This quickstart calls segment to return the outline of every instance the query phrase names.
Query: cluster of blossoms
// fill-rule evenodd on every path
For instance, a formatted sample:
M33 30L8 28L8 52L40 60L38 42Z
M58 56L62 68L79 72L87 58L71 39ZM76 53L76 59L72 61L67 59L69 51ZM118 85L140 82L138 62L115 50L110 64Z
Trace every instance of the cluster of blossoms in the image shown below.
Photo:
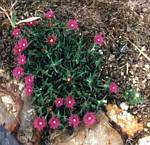
M63 98L57 97L54 103L57 108L62 106L64 104L67 108L72 109L73 109L73 107L76 103L72 96L68 96L65 100L61 99ZM95 124L96 122L96 118L94 112L86 112L83 118L83 122L85 125L85 126L89 127ZM78 127L81 121L80 120L79 116L77 114L73 114L68 118L68 122L69 126L70 126L74 128ZM46 125L46 122L44 118L43 117L41 118L37 117L34 121L33 125L34 125L35 128L39 130L43 129ZM49 119L48 124L51 129L55 129L59 127L60 125L60 121L58 117L53 117L53 116Z
M87 128L88 127L89 127L95 124L96 122L96 117L94 113L92 112L86 112L83 118L83 122ZM34 121L33 125L35 126L33 127L40 131L45 127L46 127L47 124L44 117L37 117ZM78 127L81 121L80 120L79 116L77 114L73 114L68 118L68 122L69 126L73 127L74 128ZM58 117L51 117L48 122L48 124L51 129L55 129L59 128L60 124L60 121Z
M69 109L73 109L73 107L76 103L76 101L74 100L72 96L68 96L64 101L61 97L57 97L54 102L56 107L58 108L64 105ZM96 117L94 112L86 112L83 117L83 122L86 127L90 127L95 124L96 124ZM68 118L68 122L69 126L73 127L74 128L78 127L81 122L80 118L77 114L73 114ZM42 118L37 117L34 121L34 123L33 124L36 129L40 131L41 130L45 127L46 127L47 123L46 124L45 118L42 117ZM49 127L52 129L54 129L59 128L60 124L60 121L58 117L51 117L49 121L48 122ZM112 93L117 93L118 91L118 87L116 83L112 82L109 85L109 92Z
M73 107L76 103L76 102L73 98L72 96L68 96L64 101L61 97L57 97L54 102L56 107L58 108L64 105L68 108L71 109L73 109ZM83 117L83 122L86 127L90 127L95 124L96 124L96 117L94 112L86 112ZM79 116L77 114L73 114L68 118L68 122L69 126L70 126L74 128L78 127L81 121ZM46 124L45 118L42 117L42 118L37 117L34 121L34 123L33 124L36 129L40 131L41 130L45 127L46 127L47 123ZM48 122L49 127L52 129L54 129L59 128L60 124L60 121L58 117L51 117L49 121ZM112 82L109 85L109 92L112 93L117 93L118 91L118 87L116 83Z
M24 77L25 82L24 91L25 95L30 96L32 93L32 87L33 79L32 75L26 75L25 77L24 72L23 64L24 66L26 63L26 55L23 54L24 50L26 50L26 49L28 46L28 40L25 38L19 38L18 42L15 45L13 49L13 53L16 57L17 65L13 70L12 73L14 78L19 79L22 77ZM21 30L19 28L15 28L12 32L12 35L15 37L20 37Z
M33 91L33 84L34 78L32 74L25 75L24 69L23 66L24 65L27 63L27 58L24 52L27 48L29 44L27 38L22 38L21 35L21 29L17 28L14 28L11 35L18 39L18 41L15 45L13 49L13 53L16 57L17 66L13 69L12 74L15 79L20 79L21 77L25 77L23 78L24 82L24 92L26 96L31 96ZM73 96L68 96L64 101L64 99L60 97L56 97L54 103L57 109L63 106L64 106L69 109L73 109L73 108L76 104L76 102ZM85 113L82 120L85 126L88 127L89 127L95 124L96 122L96 117L94 112L85 112ZM74 128L78 127L81 122L81 120L78 114L71 114L69 118L68 116L68 125ZM47 125L46 121L44 117L36 117L33 124L35 129L42 130ZM53 116L49 119L48 124L51 129L54 129L59 128L60 124L61 123L59 118L55 116ZM66 24L66 28L70 30L77 30L78 28L78 22L74 19L70 19ZM95 45L102 45L104 42L104 38L102 34L96 34L93 39ZM54 46L57 42L57 36L54 34L50 35L49 34L47 38L46 39L48 44L52 46ZM117 83L112 82L109 86L109 92L112 93L117 93L118 90L118 86L115 84ZM48 11L44 13L44 18L49 19L51 19L55 17L54 12L51 10ZM38 23L35 21L30 21L32 22L27 22L26 25L30 27L33 26L34 26Z
M12 70L12 74L14 78L18 80L19 79L22 77L24 77L24 92L26 96L31 96L32 92L33 76L30 74L25 76L24 74L24 70L23 65L27 64L26 63L26 55L23 54L24 50L28 47L28 42L26 38L20 38L16 44L15 45L13 49L13 54L16 56L17 66ZM13 36L15 37L19 37L20 31L20 29L16 28L15 28L12 33Z

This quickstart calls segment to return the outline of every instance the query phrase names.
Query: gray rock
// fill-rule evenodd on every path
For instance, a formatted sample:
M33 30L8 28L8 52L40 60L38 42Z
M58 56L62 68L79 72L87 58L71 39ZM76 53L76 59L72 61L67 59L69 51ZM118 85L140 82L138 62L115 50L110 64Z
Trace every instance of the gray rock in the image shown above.
M2 126L0 126L0 145L20 145L14 136L7 132L7 130Z

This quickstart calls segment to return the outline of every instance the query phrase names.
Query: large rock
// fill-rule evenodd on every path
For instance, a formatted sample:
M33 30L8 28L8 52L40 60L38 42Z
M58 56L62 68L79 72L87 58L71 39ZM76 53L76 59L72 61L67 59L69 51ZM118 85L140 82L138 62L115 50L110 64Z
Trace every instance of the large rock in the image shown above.
M20 121L20 114L22 109L23 103L23 101L22 101L20 96L19 95L14 93L10 88L8 89L5 85L5 87L1 85L0 86L0 125L5 125L5 128L10 132L16 131L15 130L18 125L19 125Z
M109 121L105 114L102 112L97 115L97 124L91 128L87 128L83 127L79 128L72 136L62 134L62 135L56 137L54 141L54 145L123 145L123 142L119 133L114 129L110 126Z
M121 127L122 131L123 132L125 133L130 137L134 136L134 134L143 130L143 125L142 121L141 123L138 122L138 118L134 116L128 112L126 111L128 110L124 110L120 108L115 104L109 104L106 106L107 112L107 114L109 118L113 121L119 126Z
M5 71L0 69L0 125L6 125L4 126L8 131L9 133L13 132L17 132L17 138L21 144L26 145L39 145L41 134L41 132L38 132L34 131L32 122L34 118L35 114L34 108L32 107L31 102L31 98L29 97L24 96L22 92L24 86L22 83L15 80L11 79L9 75L7 75ZM1 138L1 133L0 136Z

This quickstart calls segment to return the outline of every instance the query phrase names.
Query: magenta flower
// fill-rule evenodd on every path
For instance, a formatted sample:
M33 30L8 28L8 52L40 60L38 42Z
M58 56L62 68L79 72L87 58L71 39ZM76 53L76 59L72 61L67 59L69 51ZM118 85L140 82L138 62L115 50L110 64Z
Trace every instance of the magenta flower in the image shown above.
M33 83L33 76L31 74L29 75L24 78L25 82L25 85L32 85Z
M56 117L51 117L48 123L50 127L50 128L55 129L59 127L60 123L59 119Z
M18 47L22 49L22 51L26 49L28 45L28 43L27 38L21 38L18 42Z
M59 97L57 97L55 101L56 108L57 107L61 107L63 104L63 99Z
M21 54L22 50L21 47L20 49L17 43L12 50L13 54L17 56L17 55Z
M109 86L109 89L110 93L117 93L118 91L118 87L116 83L112 82L111 82Z
M22 55L20 54L17 58L17 60L18 64L22 65L26 64L26 57L23 53Z
M48 19L50 19L54 17L54 13L50 8L50 10L44 13L44 16Z
M20 35L20 29L18 28L14 28L12 31L12 36L17 37Z
M66 25L68 29L74 30L78 28L78 24L76 20L70 19L67 23Z
M65 101L65 104L67 107L72 109L74 105L75 103L76 105L76 103L72 96L68 96Z
M18 66L14 68L12 72L13 77L17 79L18 79L24 75L24 69L22 67Z
M39 131L41 131L45 126L46 128L46 122L44 118L43 117L41 118L37 117L34 121L33 124L34 128L38 130Z
M56 44L56 41L57 39L55 35L50 35L52 36L48 36L47 40L48 44L52 45L52 46Z
M100 34L96 34L98 35L95 35L94 39L94 43L100 45L102 45L104 42L104 37Z
M75 128L79 125L80 121L79 116L75 114L73 114L69 117L68 122L69 120L69 126L73 126Z
M24 87L24 94L27 96L31 96L33 91L33 90L32 86L28 85Z
M89 127L95 124L96 122L96 118L93 112L88 112L84 115L83 120L83 121L86 127Z

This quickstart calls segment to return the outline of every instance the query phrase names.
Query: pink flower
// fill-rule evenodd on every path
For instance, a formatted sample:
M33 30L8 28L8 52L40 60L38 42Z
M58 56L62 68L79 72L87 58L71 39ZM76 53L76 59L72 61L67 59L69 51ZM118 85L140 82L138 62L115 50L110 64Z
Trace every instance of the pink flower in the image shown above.
M73 126L75 128L79 125L80 121L80 120L78 116L79 115L73 114L69 117L69 126Z
M21 23L19 26L20 29L24 29L25 23Z
M46 122L44 118L43 117L41 118L37 117L34 121L33 124L34 128L35 128L40 131L46 126Z
M51 117L48 123L50 127L50 128L55 129L59 127L60 123L59 119L56 117Z
M98 35L95 35L94 39L94 43L100 45L102 45L104 43L104 39L102 35L100 34L96 34Z
M76 103L72 96L68 96L65 101L65 104L67 107L72 109L74 105L75 103L76 105Z
M14 68L12 72L13 77L17 79L18 79L24 75L24 69L22 67L18 66Z
M47 40L48 44L52 45L52 46L56 44L56 40L57 40L56 36L52 35L50 36L48 36Z
M63 99L59 97L57 97L55 101L56 108L57 107L61 107L63 104Z
M18 28L14 28L12 31L12 36L17 37L20 35L20 29Z
M33 76L31 74L29 75L24 78L25 82L25 85L32 85L33 81Z
M21 38L18 42L18 47L22 49L22 51L26 49L28 45L28 43L27 38Z
M14 55L18 55L21 54L22 50L21 47L20 49L17 43L12 50Z
M51 9L45 13L44 12L44 16L48 19L53 18L54 17L54 13Z
M22 65L25 64L26 64L26 57L23 53L22 55L20 54L17 59L18 64Z
M83 119L83 123L84 121L85 126L89 127L95 124L96 122L96 118L93 112L88 112L84 115Z
M117 93L118 89L118 87L116 83L112 82L111 82L109 86L109 89L110 93Z
M76 20L70 19L67 23L66 25L68 29L74 30L78 28L78 24Z
M32 86L28 85L26 87L25 85L24 92L26 96L31 96L33 91L33 90Z

